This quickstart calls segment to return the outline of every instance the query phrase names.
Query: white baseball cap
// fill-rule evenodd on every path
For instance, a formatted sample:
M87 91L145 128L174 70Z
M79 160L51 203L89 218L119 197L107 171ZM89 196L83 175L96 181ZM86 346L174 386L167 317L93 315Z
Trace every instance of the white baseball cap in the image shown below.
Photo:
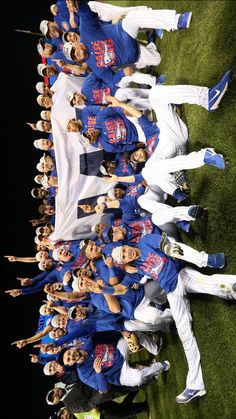
M71 307L70 308L68 311L68 318L73 320L73 319L72 315L74 311L77 306L76 305Z
M114 189L111 189L110 192L109 190L107 194L108 196L111 200L115 200L116 199L114 193Z
M118 246L113 249L111 254L113 259L118 263L122 263L122 246Z
M48 120L46 119L47 111L43 110L40 112L40 117L44 120ZM45 114L46 112L46 116Z
M36 126L37 130L44 132L43 125L44 121L40 120L38 122L37 120Z
M48 65L41 63L37 65L37 70L39 74L39 75L44 77L45 75L43 72L45 68L46 70L47 66Z
M41 305L41 306L39 310L40 315L44 316L48 314L47 313L46 310L47 306L48 305L45 304Z
M52 258L57 261L59 261L59 257L58 253L59 247L55 249L54 249L52 253Z
M104 175L107 176L108 174L106 168L104 167L104 163L106 163L106 162L104 159L101 163L101 164L99 168L100 172Z
M81 144L85 147L91 146L90 145L90 143L88 138L87 138L82 134L80 134L80 136L79 140Z
M41 43L38 43L37 46L37 50L39 54L43 57L44 57L44 49Z
M36 166L37 170L40 172L44 172L42 165L43 163L41 160Z
M48 189L49 188L48 179L47 175L45 174L44 174L41 182L42 186L46 189Z
M34 237L34 241L36 244L40 244L40 240L39 240L38 236L36 236Z
M97 224L93 225L92 224L91 231L94 233L96 233L96 228Z
M43 267L43 260L41 260L38 264L38 268L43 271L47 270Z
M39 95L38 95L36 99L38 104L41 106L43 106L42 101L42 100L44 97L45 96L41 94Z
M56 328L59 327L59 323L58 322L59 318L59 314L58 314L54 316L51 321L51 325Z
M100 205L104 203L105 203L105 196L99 196L97 199L97 204Z
M44 82L37 82L36 87L36 91L37 89L38 93L43 94L44 92Z
M51 363L53 361L48 361L50 362L47 362L44 366L43 370L44 374L48 376L52 375L54 375L50 373L50 369Z
M40 24L40 28L39 26L41 32L42 32L45 37L47 36L48 29L48 25L49 21L45 20L42 20Z
M54 330L53 330L49 332L48 335L50 339L55 339L54 334Z
M40 149L40 139L36 140L34 140L33 145L36 147L34 148ZM42 183L37 181L35 179L35 178L34 179L36 182L37 183Z
M71 285L73 290L76 292L80 292L81 291L78 284L78 278L77 278L73 280Z
M66 42L63 47L63 53L67 59L74 61L74 60L71 55L72 51L73 47L74 48L72 44L70 42Z
M67 99L72 107L73 106L74 106L72 102L74 95L75 92L69 92L67 95Z

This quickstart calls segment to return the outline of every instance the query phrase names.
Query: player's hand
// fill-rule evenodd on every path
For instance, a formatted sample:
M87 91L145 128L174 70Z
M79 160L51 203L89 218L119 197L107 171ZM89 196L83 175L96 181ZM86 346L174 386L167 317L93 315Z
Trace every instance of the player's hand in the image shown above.
M91 260L90 263L90 267L92 271L93 272L97 272L97 269L95 264L94 261Z
M108 106L120 107L120 103L121 103L118 99L112 96L108 95L106 95L105 98L106 101L110 103L110 105Z
M22 339L24 340L19 340L11 343L12 346L15 345L19 348L22 348L27 345L27 339Z
M118 182L118 178L117 176L112 174L113 175L111 175L108 177L106 176L102 178L103 181L107 183L111 183Z
M58 59L52 59L52 61L55 61L58 66L61 67L66 67L67 63L65 61Z
M95 210L97 214L103 214L105 209L105 206L103 204L99 204L95 206Z
M103 254L102 257L104 262L108 267L109 268L113 268L114 266L114 262L112 257L110 256L106 258L105 257Z
M32 347L37 348L39 348L42 353L47 353L49 351L54 349L55 345L54 343L49 343L51 344L37 344Z
M133 68L128 66L129 67L126 67L123 69L125 76L131 76L134 72Z
M9 256L5 255L4 257L8 259L8 261L12 262L16 262L17 261L17 257L13 256Z
M21 282L21 286L27 286L31 285L33 281L31 280L33 279L27 278L23 278L17 277L16 279L20 281Z
M11 290L6 290L5 293L8 293L10 296L15 297L22 295L22 290L20 289L13 289Z
M27 122L25 123L30 126L33 130L37 130L36 124L35 123L31 123Z
M126 264L125 269L126 272L131 274L136 273L138 272L138 268L128 265L127 266Z
M66 285L68 284L71 278L71 271L69 270L64 274L63 279L63 284Z
M167 243L166 245L165 243L163 250L165 254L171 257L179 259L182 259L182 257L184 254L184 253L181 247L176 243Z
M30 358L31 357L30 361L33 363L38 363L39 361L39 356L38 356L34 354L29 354Z
M93 367L96 373L100 373L102 369L102 358L100 357L96 357L93 364Z

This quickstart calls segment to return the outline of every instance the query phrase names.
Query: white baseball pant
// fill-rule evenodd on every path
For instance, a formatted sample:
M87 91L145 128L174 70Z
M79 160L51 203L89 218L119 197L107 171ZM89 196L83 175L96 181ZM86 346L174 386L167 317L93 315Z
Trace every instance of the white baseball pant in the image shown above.
M158 122L158 126L160 129L159 142L154 152L158 157L159 159L164 158L173 157L181 154L185 154L186 150L186 143L188 139L188 130L185 124L178 115L175 110L175 107L171 104L179 104L186 103L198 105L208 109L208 93L209 89L207 87L203 87L188 85L183 85L165 86L155 85L150 91L149 97L151 105L156 114Z
M157 355L158 353L158 349L157 342L154 341L151 336L148 335L144 333L135 331L138 337L139 337L139 341L140 345L144 347L148 352L154 355Z
M129 356L129 349L127 344L124 338L122 337L117 344L117 348L123 356L124 360L120 375L120 384L128 386L140 386L148 380L154 376L158 375L163 371L163 367L161 363L156 362L149 367L145 367L145 368L141 370L135 369L130 367L128 362Z
M129 104L135 107L140 110L150 109L150 102L148 97L149 95L149 89L133 88L120 88L116 91L115 96L118 100L122 102L126 102L129 101Z
M138 84L146 84L152 87L154 87L156 84L156 77L149 74L143 73L136 71L130 76L126 76L122 77L122 78L118 84L117 82L117 86L121 87L119 88L124 88L128 87L131 82L134 82ZM148 93L150 93L150 90L148 90Z
M169 174L179 170L184 170L197 168L205 165L204 158L207 149L202 149L197 152L193 152L187 155L181 155L176 157L163 159L159 159L155 152L147 161L144 168L142 170L142 174L148 185L156 184L165 192L172 195L178 186L175 180L173 175Z
M167 223L172 222L183 221L181 220L190 221L196 220L188 214L188 210L192 207L190 206L183 206L173 207L160 201L159 195L154 191L149 188L146 192L138 198L138 204L145 210L152 214L152 220L154 224L161 228Z
M134 12L147 10L147 6L124 7L120 7L105 3L101 2L93 1L89 1L88 4L90 8L93 12L97 13L99 17L102 21L107 21L107 22L113 19L122 15L126 15L131 12Z
M196 340L193 334L191 323L192 319L191 315L189 302L186 297L187 293L201 293L219 296L220 298L231 299L236 299L236 293L233 291L232 286L236 281L236 275L224 275L220 274L210 275L205 275L191 268L187 267L179 272L177 285L174 291L167 294L167 297L180 339L181 339L188 365L188 371L186 383L186 388L200 390L204 389L204 385L200 361L200 355Z

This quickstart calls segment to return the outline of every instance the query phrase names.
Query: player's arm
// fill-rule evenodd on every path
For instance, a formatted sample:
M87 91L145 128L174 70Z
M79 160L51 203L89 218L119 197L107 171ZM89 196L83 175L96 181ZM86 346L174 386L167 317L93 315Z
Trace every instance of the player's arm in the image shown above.
M117 314L121 312L121 307L119 302L116 297L112 295L104 294L104 297L107 303L109 309L112 313Z
M37 333L33 336L29 338L16 341L11 343L11 345L15 345L19 348L21 348L27 345L28 344L33 343L40 340L45 336L52 330L52 326L47 326L43 329L44 330Z
M120 101L116 98L111 96L106 96L106 100L111 103L110 104L109 106L114 107L119 107L121 108L131 116L132 116L136 118L140 118L142 116L142 112L133 106L130 105Z

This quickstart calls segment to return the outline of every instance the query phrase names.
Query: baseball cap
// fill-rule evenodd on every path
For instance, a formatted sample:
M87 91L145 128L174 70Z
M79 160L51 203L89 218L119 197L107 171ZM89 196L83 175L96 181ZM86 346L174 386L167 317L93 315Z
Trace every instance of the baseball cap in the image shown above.
M58 252L59 248L57 248L53 250L52 255L52 256L54 260L59 261L59 257Z
M36 236L34 237L34 241L36 244L40 244L40 240L39 240L38 236Z
M43 57L44 57L44 49L45 43L43 39L44 38L40 38L38 43L37 46L37 50L39 54Z
M70 319L74 320L73 313L74 313L77 306L76 305L71 307L70 308L68 311L68 315L69 319Z
M84 136L84 135L80 133L80 137L79 140L82 145L82 146L86 147L90 146L90 144L89 139Z
M44 316L47 315L46 310L45 310L47 306L48 305L45 304L41 305L41 306L39 310L40 315Z
M43 172L44 171L42 166L43 162L41 160L36 166L36 167L39 172Z
M53 395L54 391L54 389L53 389L49 391L46 396L46 401L48 405L54 405L54 403L50 400L52 395Z
M34 148L40 149L40 139L36 140L34 140L33 145L36 147ZM36 183L40 183L38 182L36 181ZM35 181L35 178L34 179Z
M97 204L100 205L105 203L105 196L99 196L97 199Z
M63 53L67 59L74 61L74 58L72 56L72 51L74 47L73 46L70 42L66 42L63 47Z
M106 163L106 162L104 159L101 163L100 168L99 167L100 172L104 175L108 175L107 170L105 167Z
M43 94L44 92L44 82L37 82L35 88L36 86L36 90L39 92L37 93Z
M31 195L33 198L37 198L37 195L36 197L35 193L37 189L38 188L33 188L31 191Z
M44 96L45 95L42 94L38 95L36 99L38 104L41 106L43 106L42 99L43 101Z
M50 188L49 187L48 182L48 178L46 174L44 174L41 181L42 186L46 189Z
M108 226L106 227L105 227L101 235L102 238L105 243L109 243L113 240L110 239L109 233L111 232L111 228Z
M47 115L47 111L43 110L40 112L40 117L44 120L46 120L46 117L45 112Z
M111 254L113 259L118 263L122 263L122 246L118 246L113 249Z
M40 28L39 26L41 32L42 32L45 37L47 36L48 29L48 25L49 21L47 20L42 20L40 24Z
M60 327L58 322L59 318L59 314L58 314L54 316L51 321L51 325L56 328L59 327Z
M97 224L91 226L91 231L94 233L96 233L96 228Z
M38 122L37 120L36 126L37 130L44 132L43 125L44 121L40 120Z
M44 77L45 76L44 71L47 67L47 65L42 63L41 63L37 65L37 70L39 74L40 75Z
M38 268L43 271L47 270L43 267L43 260L41 260L38 264Z
M54 375L50 373L50 369L51 363L53 361L48 361L50 362L47 362L44 366L43 370L44 374L48 376L52 375Z
M67 95L67 99L72 107L74 106L72 102L74 95L75 92L69 92Z
M115 200L116 199L114 193L114 188L110 190L110 192L109 190L107 194L108 196L111 200Z

